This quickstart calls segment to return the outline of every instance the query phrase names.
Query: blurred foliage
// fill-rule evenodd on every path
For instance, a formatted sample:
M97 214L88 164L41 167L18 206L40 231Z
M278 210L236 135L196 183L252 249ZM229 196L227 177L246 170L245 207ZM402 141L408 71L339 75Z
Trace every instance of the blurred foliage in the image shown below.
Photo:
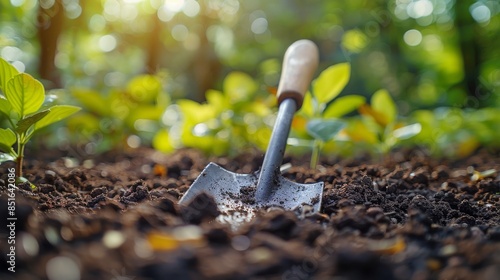
M323 68L344 61L351 62L353 77L346 90L367 96L379 88L387 88L398 101L398 106L404 115L414 109L431 107L437 105L474 107L499 103L500 61L496 51L500 38L496 35L500 29L500 5L497 1L477 0L407 0L373 1L355 0L347 2L311 0L306 2L297 0L282 1L194 0L104 0L92 1L70 0L7 0L0 3L0 55L20 69L47 69L40 66L43 45L49 47L49 36L39 37L42 32L53 28L57 44L53 44L54 64L57 79L45 82L49 85L76 86L95 88L122 86L130 78L142 72L151 73L163 69L172 74L171 93L174 97L186 97L199 101L204 100L203 94L209 89L216 88L228 72L236 69L255 74L258 63L270 58L279 57L289 44L300 38L309 38L319 44ZM276 77L272 76L262 80L268 86L276 86ZM59 21L55 20L58 15L64 17ZM44 78L52 75L39 73ZM477 86L471 89L468 84Z
M358 148L384 152L398 145L423 144L438 154L448 155L455 151L463 156L478 147L493 145L498 129L495 115L500 108L500 58L496 47L500 44L500 2L487 0L395 0L311 1L289 0L270 1L212 0L7 0L0 3L0 56L22 72L27 69L49 89L65 89L57 91L61 98L83 106L85 110L71 119L68 128L59 128L47 136L82 145L88 154L116 147L151 143L160 150L167 151L181 147L198 147L210 153L236 153L241 147L254 146L264 150L274 117L273 98L265 89L277 87L281 58L287 46L298 39L309 38L319 45L321 61L319 75L303 108L294 121L293 138L307 141L322 140L323 151L349 154ZM326 121L340 118L346 123L342 131L324 129ZM334 74L331 65L349 65L349 75ZM421 133L409 139L403 139L417 130L420 123ZM451 126L447 123L450 116L460 121ZM369 104L364 104L374 91Z
M394 101L387 90L383 89L375 92L371 98L370 105L364 103L359 109L361 116L361 121L356 121L356 125L347 129L346 133L350 140L354 139L361 142L365 142L372 145L372 151L385 154L391 150L403 140L411 138L421 132L421 123L408 124L400 119L396 105Z
M419 110L412 113L411 118L421 124L422 130L420 134L414 137L415 138L411 144L421 145L428 148L431 153L438 156L454 156L463 157L471 154L479 147L499 148L500 144L497 140L500 135L500 108L485 108L477 110L462 110L457 108L441 107L433 110Z
M84 109L84 111L70 119L67 124L68 129L66 134L70 142L85 146L85 153L92 154L101 152L116 148L136 148L142 145L150 145L154 134L160 129L159 122L171 99L164 89L165 78L158 75L139 75L130 80L124 88L111 88L106 94L95 90L78 88L71 90L71 94ZM150 142L141 143L145 140Z
M337 98L350 80L350 63L341 63L325 69L312 83L311 91L306 94L303 106L296 116L292 126L292 133L288 143L297 146L312 146L311 168L315 168L319 158L320 152L323 146L327 145L327 150L336 154L349 155L365 150L377 154L386 154L403 140L411 138L421 132L420 122L408 125L399 119L397 107L387 90L379 90L373 94L369 105L364 97L359 95L345 95ZM360 115L353 115L352 112L357 110Z
M247 74L240 72L230 72L223 81L223 91L209 90L206 94L207 101L203 104L187 99L177 100L176 104L167 109L163 118L163 122L166 128L158 132L152 145L157 149L166 152L182 147L188 147L197 148L211 154L220 155L226 154L235 155L242 152L244 148L255 147L265 151L271 132L271 127L274 117L272 113L276 102L274 97L268 93L259 91L258 84Z

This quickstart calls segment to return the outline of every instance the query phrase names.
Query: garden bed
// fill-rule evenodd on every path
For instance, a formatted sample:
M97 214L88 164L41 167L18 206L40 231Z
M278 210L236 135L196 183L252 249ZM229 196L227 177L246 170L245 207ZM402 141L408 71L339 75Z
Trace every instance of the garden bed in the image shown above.
M293 165L283 176L298 182L325 181L321 214L297 215L277 209L264 213L250 223L232 231L230 226L212 222L218 211L212 203L203 203L203 208L191 204L192 209L180 209L176 202L211 159L231 171L248 174L259 169L263 154L243 155L235 159L221 158L207 158L194 150L181 150L172 155L164 155L148 149L140 149L121 154L107 154L94 159L80 160L56 157L49 153L45 159L54 158L52 162L30 159L25 162L26 177L39 187L33 193L28 185L20 185L16 199L16 273L7 271L7 244L2 241L2 279L300 279L383 279L496 279L500 273L500 176L500 161L497 153L482 151L462 160L436 160L419 151L395 152L383 159L373 160L367 157L350 160L326 160L314 171L307 168L308 163L294 158L284 158ZM0 167L4 186L10 165L6 163ZM2 206L0 219L7 220L6 206ZM3 188L0 200L6 205L7 192ZM6 237L9 231L3 226L0 233Z

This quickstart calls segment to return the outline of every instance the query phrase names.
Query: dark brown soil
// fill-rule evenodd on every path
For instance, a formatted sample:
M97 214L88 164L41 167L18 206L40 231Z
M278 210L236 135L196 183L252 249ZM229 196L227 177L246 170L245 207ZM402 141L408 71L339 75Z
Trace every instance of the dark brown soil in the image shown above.
M244 155L233 160L225 158L207 158L192 150L184 150L168 156L145 149L119 154L108 154L92 160L78 161L49 154L37 160L26 160L26 177L39 187L35 192L22 183L16 193L15 273L8 271L8 227L1 226L1 279L288 279L498 279L500 272L500 174L499 154L482 152L462 160L435 160L418 151L394 153L383 160L358 159L325 161L317 170L309 170L307 162L288 158L293 165L284 176L298 182L325 181L325 188L321 213L300 215L274 208L233 232L229 226L212 221L219 213L209 196L199 197L187 207L181 209L176 203L210 159L227 169L240 173L250 173L257 170L262 160L262 154ZM14 166L8 163L1 166L0 219L7 222L7 168Z

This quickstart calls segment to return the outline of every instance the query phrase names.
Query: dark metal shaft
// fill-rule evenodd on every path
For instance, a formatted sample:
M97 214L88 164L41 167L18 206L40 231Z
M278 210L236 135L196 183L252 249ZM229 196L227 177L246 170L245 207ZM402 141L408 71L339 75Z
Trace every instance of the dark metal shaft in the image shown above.
M256 202L266 201L276 187L277 178L284 154L291 125L293 117L297 107L295 100L288 98L281 102L279 108L277 118L272 133L268 147L266 152L257 184L256 197Z

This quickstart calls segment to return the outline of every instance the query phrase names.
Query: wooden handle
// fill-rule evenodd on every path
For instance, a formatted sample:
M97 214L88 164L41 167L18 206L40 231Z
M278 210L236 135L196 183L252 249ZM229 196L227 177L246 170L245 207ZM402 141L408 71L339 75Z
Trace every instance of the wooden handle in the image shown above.
M279 105L284 99L291 98L295 100L297 105L297 111L302 105L304 96L308 89L319 62L319 54L317 46L312 41L303 39L295 42L287 49L285 54L282 69L277 95Z

